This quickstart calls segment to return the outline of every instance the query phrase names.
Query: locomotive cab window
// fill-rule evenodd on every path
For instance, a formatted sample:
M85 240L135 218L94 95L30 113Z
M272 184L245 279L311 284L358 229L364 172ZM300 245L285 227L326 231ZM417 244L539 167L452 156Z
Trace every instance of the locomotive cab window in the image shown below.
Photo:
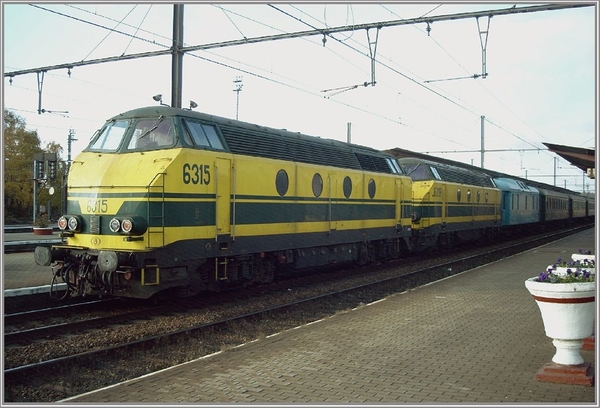
M145 119L137 121L127 148L130 150L144 150L159 149L173 146L176 141L174 127L171 120L160 116L159 118L153 119Z
M225 150L216 129L215 126L205 124L185 119L183 121L196 146L218 150Z
M387 158L386 160L393 174L403 174L403 172L400 166L396 160L396 159L391 158Z
M111 151L115 151L117 150L126 131L129 126L130 122L125 120L115 121L110 122L100 130L90 144L89 149L94 150Z
M428 167L419 163L417 164L408 164L404 166L407 174L411 177L411 179L416 181L423 180L429 180L432 178L428 170Z

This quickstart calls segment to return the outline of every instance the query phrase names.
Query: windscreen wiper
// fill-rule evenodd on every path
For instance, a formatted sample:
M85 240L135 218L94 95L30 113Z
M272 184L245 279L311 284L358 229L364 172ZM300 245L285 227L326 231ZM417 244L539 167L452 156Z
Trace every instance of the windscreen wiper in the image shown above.
M163 119L164 119L163 115L160 115L152 126L147 130L141 134L138 138L138 140L141 139L147 135L151 132L155 130Z

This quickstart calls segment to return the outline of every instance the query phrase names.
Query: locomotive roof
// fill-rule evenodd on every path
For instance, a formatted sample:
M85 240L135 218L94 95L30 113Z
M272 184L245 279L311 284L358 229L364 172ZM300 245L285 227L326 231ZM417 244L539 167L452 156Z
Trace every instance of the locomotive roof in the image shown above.
M421 165L426 166L429 168L435 168L440 177L441 180L451 182L474 185L484 187L495 187L489 175L480 171L472 171L456 166L435 162L414 157L399 158L398 161L403 167L409 165ZM433 172L432 173L430 179L434 179Z
M395 160L394 156L369 147L288 131L284 129L277 129L186 109L179 109L166 106L149 106L128 111L115 116L108 120L139 118L137 117L176 116L199 120L206 123L217 124L226 142L227 148L231 153L247 155L330 166L387 173L394 173L387 160Z
M540 193L544 192L550 194L553 192L568 194L576 196L583 196L590 200L594 201L596 197L569 190L561 187L539 182L521 177L500 172L489 169L485 169L486 173L493 177L506 177L523 182L529 186L536 187ZM457 166L464 169L476 171L482 171L480 166L478 167L464 163L439 157L395 147L384 151L391 154L399 159L407 157L411 158L414 157L426 160L429 160L435 163L443 163Z

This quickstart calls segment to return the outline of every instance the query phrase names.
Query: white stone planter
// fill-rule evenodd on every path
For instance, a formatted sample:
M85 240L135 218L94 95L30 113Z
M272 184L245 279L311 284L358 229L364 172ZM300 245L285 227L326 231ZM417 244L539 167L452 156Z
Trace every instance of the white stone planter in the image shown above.
M536 282L537 277L525 280L525 285L534 298L540 310L547 337L552 338L557 351L552 360L555 364L572 365L577 365L585 363L580 353L584 339L592 335L594 327L595 313L595 282L563 283L556 283Z
M549 265L547 269L548 270L552 270L552 274L563 276L566 276L569 268L573 272L577 271L577 267L570 267L572 268L564 267L557 267L554 269L553 265ZM595 274L595 268L587 268L583 267L585 268L580 268L583 272L583 270L587 271L591 274Z
M586 259L591 260L595 262L595 255L576 254L572 254L572 260L575 261L579 260L582 261Z

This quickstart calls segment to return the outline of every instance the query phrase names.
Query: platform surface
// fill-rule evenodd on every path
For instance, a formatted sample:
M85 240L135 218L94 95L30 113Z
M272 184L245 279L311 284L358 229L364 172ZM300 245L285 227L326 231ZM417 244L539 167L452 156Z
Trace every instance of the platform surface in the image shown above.
M590 229L570 237L482 267L316 322L267 337L232 349L112 386L60 401L65 403L152 404L275 404L282 405L305 404L453 404L548 403L597 405L597 387L539 382L535 374L551 360L555 350L551 339L546 338L538 306L523 284L526 279L536 275L559 257L567 258L580 248L595 250L595 229ZM596 350L585 351L581 354L597 373Z

